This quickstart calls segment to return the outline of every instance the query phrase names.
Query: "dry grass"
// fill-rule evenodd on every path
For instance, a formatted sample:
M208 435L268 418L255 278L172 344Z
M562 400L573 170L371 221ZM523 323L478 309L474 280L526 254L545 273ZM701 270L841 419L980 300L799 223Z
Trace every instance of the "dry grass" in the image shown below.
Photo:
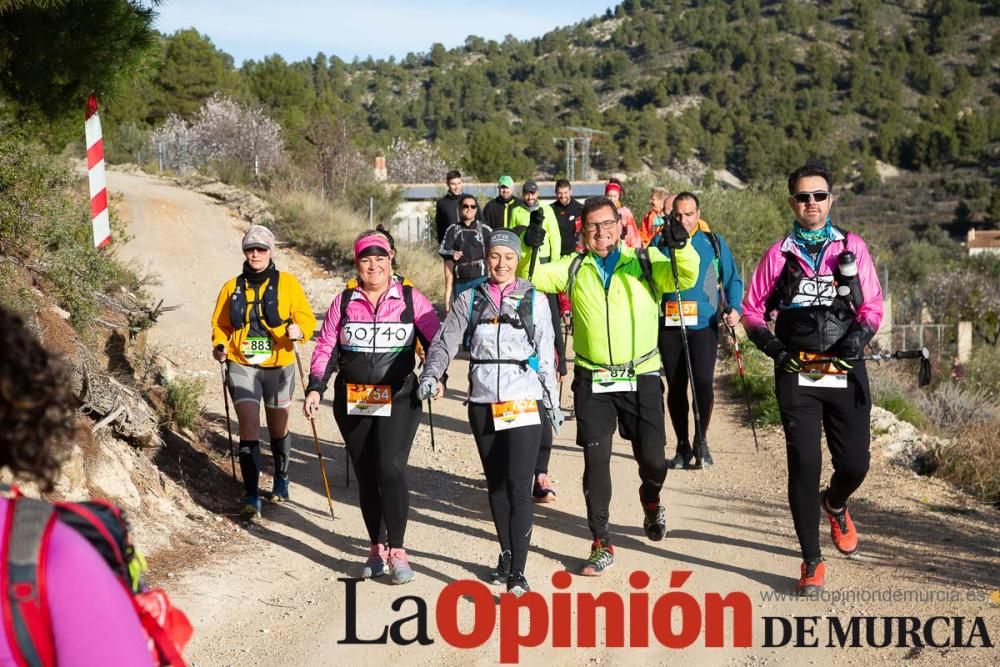
M275 226L282 236L324 263L345 268L351 266L353 261L353 243L357 236L368 228L367 221L348 207L325 200L319 194L300 190L284 190L272 193L269 197L278 221ZM397 242L398 273L410 279L418 289L434 302L443 302L443 271L440 257L427 246Z
M1000 419L969 424L958 431L952 446L940 449L937 453L938 469L935 474L959 486L978 498L1000 508L1000 442L997 438L997 434L1000 430Z

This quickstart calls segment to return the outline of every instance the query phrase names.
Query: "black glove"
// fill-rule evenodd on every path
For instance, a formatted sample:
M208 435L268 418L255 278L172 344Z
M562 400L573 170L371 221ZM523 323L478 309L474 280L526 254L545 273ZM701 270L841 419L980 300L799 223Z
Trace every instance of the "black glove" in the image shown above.
M530 224L540 226L544 223L544 213L543 208L539 207L532 211L531 210L530 219Z
M688 233L681 223L672 217L662 230L660 236L660 247L666 247L675 250L684 248L689 238Z
M546 234L544 229L541 224L536 224L533 219L532 222L524 233L523 237L523 241L526 246L533 248L540 248L544 243Z
M774 360L776 367L787 373L797 373L802 369L797 354L786 349L783 343L775 337L769 340L762 351Z
M845 335L838 341L833 350L837 357L844 359L854 359L863 355L864 348L874 334L870 329L854 321Z

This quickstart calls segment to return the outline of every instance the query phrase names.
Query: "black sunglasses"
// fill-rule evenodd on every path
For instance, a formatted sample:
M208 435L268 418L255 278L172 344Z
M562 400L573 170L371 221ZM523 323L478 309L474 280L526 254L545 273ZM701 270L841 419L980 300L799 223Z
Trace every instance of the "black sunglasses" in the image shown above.
M479 207L476 205L462 205L461 208L464 209L476 209Z
M795 201L801 204L805 204L809 202L811 197L816 202L822 202L827 200L827 198L831 196L831 193L824 191L817 191L815 192L800 192L793 195Z

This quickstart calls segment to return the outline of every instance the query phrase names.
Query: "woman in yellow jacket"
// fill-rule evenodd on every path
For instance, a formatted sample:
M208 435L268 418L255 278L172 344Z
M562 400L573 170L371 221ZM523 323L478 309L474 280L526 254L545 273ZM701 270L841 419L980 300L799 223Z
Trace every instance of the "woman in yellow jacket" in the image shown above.
M257 225L250 228L242 240L242 248L246 260L241 274L227 282L220 291L212 318L213 355L217 361L226 363L226 383L237 414L240 438L239 461L246 494L240 513L249 518L260 516L261 506L259 487L259 406L263 399L275 471L271 499L278 503L288 500L288 469L290 446L288 427L288 412L294 388L295 341L306 340L312 336L317 323L300 284L292 274L277 271L272 258L275 242L272 232L265 227Z

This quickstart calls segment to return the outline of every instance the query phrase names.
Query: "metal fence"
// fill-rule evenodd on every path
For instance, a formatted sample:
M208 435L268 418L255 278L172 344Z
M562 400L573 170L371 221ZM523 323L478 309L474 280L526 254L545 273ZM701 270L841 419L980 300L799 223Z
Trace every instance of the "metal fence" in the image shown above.
M937 323L922 323L902 324L894 323L891 334L892 347L897 350L927 347L935 359L950 360L957 354L957 341L958 335L957 326Z
M434 237L435 231L429 216L425 214L418 214L397 218L392 228L393 237L398 241L404 241L413 244L420 244L435 245Z

